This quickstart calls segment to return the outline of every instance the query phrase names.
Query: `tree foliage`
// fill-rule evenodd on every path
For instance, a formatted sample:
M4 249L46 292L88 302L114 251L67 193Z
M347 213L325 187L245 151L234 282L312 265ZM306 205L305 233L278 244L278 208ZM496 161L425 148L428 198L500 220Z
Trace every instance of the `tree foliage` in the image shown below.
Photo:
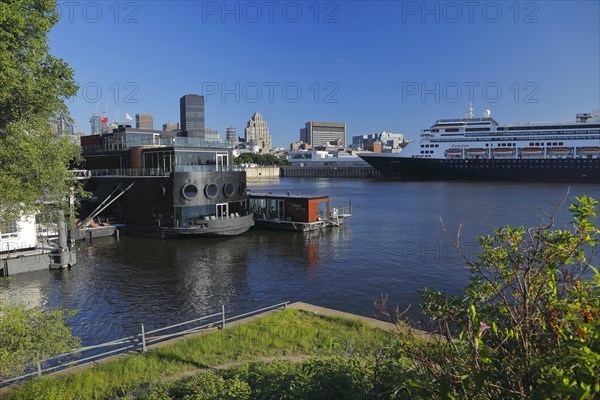
M403 381L396 391L399 397L493 399L510 399L563 398L592 399L600 397L600 274L592 264L600 232L593 222L597 215L597 201L584 196L569 208L573 215L572 229L552 229L552 224L528 229L508 226L494 230L494 235L478 238L483 251L476 260L466 259L471 278L463 296L453 296L427 289L422 291L423 311L433 322L434 334L429 341L418 341L409 330L402 330L399 351L402 358L410 361ZM453 242L460 252L459 240Z
M73 314L60 310L44 311L38 308L27 308L21 305L8 305L0 303L0 379L17 376L40 361L69 351L80 345L79 340L65 324L65 320Z
M274 155L270 154L264 154L266 155L255 153L244 153L234 159L234 163L237 165L244 164L255 164L263 166L270 166L274 165L276 166L287 165L290 163L286 160L282 160Z
M59 113L68 118L68 112L63 100L76 94L77 88L73 80L73 72L64 61L49 54L47 34L59 19L54 0L9 0L0 2L0 164L2 171L0 175L0 202L3 220L14 219L20 214L34 212L50 201L54 203L62 199L75 182L68 170L69 162L79 157L79 148L64 138L57 138L51 131L49 121Z

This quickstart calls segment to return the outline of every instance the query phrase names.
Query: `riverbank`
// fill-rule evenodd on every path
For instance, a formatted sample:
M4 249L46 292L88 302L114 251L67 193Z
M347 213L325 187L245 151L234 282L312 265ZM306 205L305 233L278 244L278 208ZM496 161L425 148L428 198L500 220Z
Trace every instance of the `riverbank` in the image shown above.
M97 399L124 396L134 392L138 394L151 387L194 375L206 370L224 369L252 362L283 360L299 362L312 358L327 358L352 352L367 358L371 357L390 340L393 324L301 303L294 303L288 309L257 316L230 325L226 329L176 340L159 345L145 353L137 353L116 357L90 366L70 369L57 374L45 376L18 386L3 388L0 394L8 399Z

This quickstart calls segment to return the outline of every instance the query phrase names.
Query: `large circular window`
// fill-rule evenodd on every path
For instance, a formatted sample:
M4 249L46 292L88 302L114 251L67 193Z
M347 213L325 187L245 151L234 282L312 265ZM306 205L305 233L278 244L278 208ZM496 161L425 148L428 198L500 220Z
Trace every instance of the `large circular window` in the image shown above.
M182 195L187 199L191 199L195 198L198 194L198 188L196 185L192 184L186 184L182 189Z
M205 186L205 195L209 198L213 198L218 195L219 190L218 186L216 184L212 183Z
M228 183L226 183L223 187L223 191L225 195L225 196L230 197L234 194L235 189L234 185L230 182Z
M240 182L238 188L239 194L241 195L245 195L246 193L247 187L246 182Z

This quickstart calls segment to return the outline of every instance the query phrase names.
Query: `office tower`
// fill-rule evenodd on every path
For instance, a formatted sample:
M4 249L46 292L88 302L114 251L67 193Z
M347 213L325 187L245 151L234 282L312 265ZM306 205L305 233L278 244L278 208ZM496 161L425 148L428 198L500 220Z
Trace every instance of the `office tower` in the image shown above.
M226 130L226 141L231 144L235 143L237 141L237 137L236 128L234 127L228 127Z
M168 132L175 131L180 129L180 124L178 123L167 123L162 125L162 129L164 132Z
M306 123L305 128L300 129L300 140L314 146L319 146L329 144L344 146L346 145L346 123L330 122L322 122L310 121Z
M271 138L267 124L259 113L256 111L248 122L245 131L246 148L250 149L255 152L268 153L272 146L271 142Z
M221 138L217 130L210 128L206 128L205 131L204 138L206 141L213 142L221 142Z
M189 94L180 98L180 119L181 129L187 132L188 137L197 137L204 138L205 130L205 119L204 100L204 96Z
M140 129L153 130L153 118L152 114L136 114L135 117L136 125L136 129Z
M97 116L95 113L91 116L90 122L91 126L91 134L93 135L102 133L102 127L101 118L98 114Z

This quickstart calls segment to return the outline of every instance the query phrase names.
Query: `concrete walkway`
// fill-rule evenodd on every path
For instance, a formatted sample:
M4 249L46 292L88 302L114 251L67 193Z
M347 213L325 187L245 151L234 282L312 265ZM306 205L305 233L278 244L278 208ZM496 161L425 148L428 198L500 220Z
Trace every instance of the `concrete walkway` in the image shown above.
M377 328L388 331L392 331L396 329L396 326L392 323L358 315L336 310L322 307L301 302L295 302L287 306L291 308L313 313L318 315L322 315L330 317L336 317L360 321L365 323L374 328Z

